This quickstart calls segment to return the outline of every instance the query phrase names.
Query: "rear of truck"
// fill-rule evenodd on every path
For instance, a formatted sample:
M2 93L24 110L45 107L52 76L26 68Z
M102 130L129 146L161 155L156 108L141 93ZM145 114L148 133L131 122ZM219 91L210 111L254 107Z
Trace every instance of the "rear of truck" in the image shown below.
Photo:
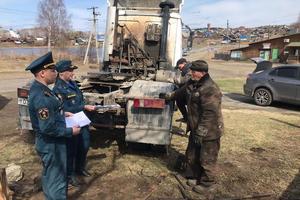
M88 114L94 128L120 128L125 130L125 140L131 142L145 143L163 145L169 145L171 138L170 132L173 112L173 102L167 102L163 99L159 99L159 93L165 93L175 90L175 85L173 84L174 74L173 68L182 54L182 29L180 13L183 1L167 1L163 2L156 0L143 1L131 0L109 0L108 5L106 31L103 49L103 66L98 73L89 73L81 86L87 103L97 105L98 111Z
M176 62L182 55L182 24L180 14L183 1L179 0L168 1L152 0L145 1L131 0L108 0L107 18L105 38L103 48L103 61L99 72L89 72L79 84L87 104L96 105L98 111L86 113L92 122L92 126L97 129L108 128L112 130L117 129L121 129L125 130L125 140L132 142L165 145L169 145L171 138L170 132L173 112L174 103L159 99L159 93L164 93L172 91L176 88L173 82L175 73L172 71ZM20 126L21 130L32 130L28 110L27 101L29 88L30 84L18 89L18 97Z

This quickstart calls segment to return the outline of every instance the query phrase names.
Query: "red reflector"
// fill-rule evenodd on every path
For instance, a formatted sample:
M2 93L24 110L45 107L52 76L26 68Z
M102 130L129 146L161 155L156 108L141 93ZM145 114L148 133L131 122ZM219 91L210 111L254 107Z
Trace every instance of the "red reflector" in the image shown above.
M138 108L139 106L139 99L134 99L134 105L133 103L134 108Z
M165 100L163 99L134 99L134 103L133 104L134 108L158 108L163 109L165 106Z
M21 88L17 88L17 91L18 97L27 98L28 98L29 92L29 90Z

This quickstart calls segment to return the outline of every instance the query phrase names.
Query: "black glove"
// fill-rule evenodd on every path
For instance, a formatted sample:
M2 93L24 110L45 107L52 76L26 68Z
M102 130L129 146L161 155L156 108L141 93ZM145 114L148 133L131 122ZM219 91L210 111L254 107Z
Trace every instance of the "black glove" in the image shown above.
M203 138L207 136L208 132L208 129L207 128L203 126L199 126L195 131L194 137L195 143L195 144L200 145L202 144Z
M159 93L159 98L167 100L171 100L172 94L173 93Z
M199 146L202 145L203 139L203 137L195 134L194 137L194 143Z
M159 93L159 98L164 99L166 98L166 93Z

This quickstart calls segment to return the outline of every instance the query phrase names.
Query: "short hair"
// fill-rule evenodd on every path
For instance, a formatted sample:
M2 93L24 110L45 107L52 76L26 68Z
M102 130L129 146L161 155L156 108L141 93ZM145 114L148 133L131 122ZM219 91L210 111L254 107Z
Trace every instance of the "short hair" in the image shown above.
M181 64L187 63L187 60L185 58L181 58L177 61L176 66L177 67Z

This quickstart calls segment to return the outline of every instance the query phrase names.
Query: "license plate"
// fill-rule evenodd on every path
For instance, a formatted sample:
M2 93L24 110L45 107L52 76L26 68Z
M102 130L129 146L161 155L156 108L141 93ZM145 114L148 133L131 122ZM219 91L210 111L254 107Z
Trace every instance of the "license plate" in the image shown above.
M23 105L27 106L28 104L28 99L24 98L18 98L18 103L19 105Z

